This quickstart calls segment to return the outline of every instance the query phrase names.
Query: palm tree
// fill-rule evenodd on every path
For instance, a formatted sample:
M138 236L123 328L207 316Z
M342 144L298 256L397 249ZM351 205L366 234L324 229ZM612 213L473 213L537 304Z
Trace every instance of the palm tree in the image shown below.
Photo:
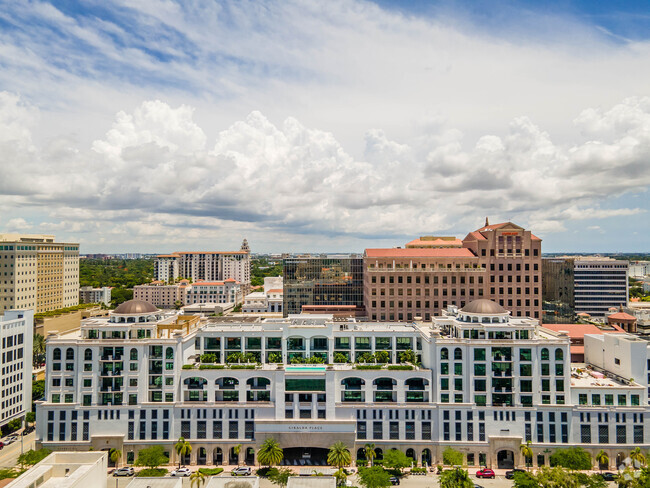
M346 445L342 442L338 441L331 446L327 457L327 461L329 465L335 466L340 469L347 466L351 463L351 457L350 452Z
M531 446L530 448L531 442L529 439L525 444L521 444L520 447L520 451L525 460L526 467L529 468L529 459L532 459L533 455L533 452Z
M269 467L280 464L283 458L283 451L278 442L271 438L267 438L263 443L257 453L258 461L261 464Z
M334 474L335 477L337 481L337 486L344 486L347 478L347 475L344 469L343 470L342 468L337 470Z
M174 447L179 457L179 467L180 469L183 457L191 453L192 451L192 447L189 442L184 439L184 437L180 437Z
M206 475L204 474L199 470L195 471L192 475L191 473L190 479L191 485L190 483L191 488L193 488L196 482L196 484L197 488L199 488L204 484L205 484L206 479Z
M119 460L121 459L122 455L122 451L118 449L113 448L112 450L111 448L109 455L111 462L112 462L118 467Z
M375 447L376 447L374 443L366 443L364 447L365 454L366 458L370 463L371 468L373 465L373 461L376 456Z
M239 444L233 447L233 453L237 456L238 466L239 464L239 456L242 446L243 445Z
M641 466L645 465L646 459L644 455L639 447L636 447L630 454L630 459L634 462L638 462L640 466Z
M601 449L595 458L596 462L598 462L600 469L600 466L605 465L609 466L609 458L605 452L605 451ZM602 468L601 471L602 473Z
M36 333L33 337L33 366L38 367L44 362L44 358L46 346L44 336Z

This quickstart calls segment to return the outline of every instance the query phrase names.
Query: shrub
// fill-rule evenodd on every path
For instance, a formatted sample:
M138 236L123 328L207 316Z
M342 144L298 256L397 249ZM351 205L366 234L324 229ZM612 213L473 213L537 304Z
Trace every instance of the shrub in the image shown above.
M356 364L355 369L360 370L377 370L382 369L382 365L357 365Z
M200 370L215 369L224 369L225 367L225 365L210 364L201 364L198 369Z
M262 477L266 477L269 475L269 471L274 468L272 467L262 467L256 471L256 475Z
M413 370L413 366L409 365L390 365L386 368L389 370Z
M187 365L183 365L182 368L184 370L190 369L194 369L194 365L192 364L185 364Z
M230 369L255 369L256 367L256 365L252 364L231 364L230 367Z
M572 448L558 449L550 456L550 464L552 467L559 466L569 469L576 470L589 470L592 466L591 457L589 453L583 449L578 447L570 447Z
M164 477L168 472L168 470L164 468L148 468L140 471L135 475L138 477Z
M225 470L222 468L200 468L198 471L207 476L215 476L219 474Z
M359 467L367 467L368 465L368 461L366 460L357 460L356 462L356 466Z
M205 353L200 356L200 362L203 363L215 363L217 358L215 354L211 353Z

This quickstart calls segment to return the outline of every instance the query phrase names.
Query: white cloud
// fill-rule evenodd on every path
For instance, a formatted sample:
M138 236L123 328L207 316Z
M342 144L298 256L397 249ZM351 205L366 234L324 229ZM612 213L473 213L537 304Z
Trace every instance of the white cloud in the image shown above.
M24 219L22 218L13 218L8 221L4 226L7 232L12 232L21 231L29 229L33 226Z

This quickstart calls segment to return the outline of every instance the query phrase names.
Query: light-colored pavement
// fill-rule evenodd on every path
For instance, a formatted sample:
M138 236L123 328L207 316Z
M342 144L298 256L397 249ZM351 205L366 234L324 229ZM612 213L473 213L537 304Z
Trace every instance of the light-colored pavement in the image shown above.
M23 437L19 435L18 441L4 447L0 452L0 467L5 468L10 468L16 466L18 458L21 453L21 438L22 440L22 448L24 452L34 448L35 432L33 432Z

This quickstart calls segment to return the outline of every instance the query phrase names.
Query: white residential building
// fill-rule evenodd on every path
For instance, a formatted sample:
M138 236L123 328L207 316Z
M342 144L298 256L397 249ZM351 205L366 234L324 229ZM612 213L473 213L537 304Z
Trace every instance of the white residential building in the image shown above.
M250 251L247 243L244 239L240 251L228 252L177 252L157 256L154 266L154 279L169 282L181 278L185 278L194 281L224 281L228 279L233 279L241 283L247 288L250 284Z
M200 281L195 283L188 287L185 299L185 304L190 305L204 303L213 303L220 304L229 303L240 304L243 300L243 294L242 285L233 279L228 279L221 282Z
M80 303L103 303L108 306L110 305L111 301L111 287L107 287L95 288L89 286L85 287L81 287L79 290L79 299Z
M32 392L33 320L33 310L6 310L0 318L0 333L2 345L1 383L2 387L0 415L0 426L4 426L11 420L22 417L31 410Z
M244 299L244 303L242 308L242 312L247 313L282 313L283 297L283 281L282 277L265 277L263 291L250 293Z
M569 336L540 327L536 319L514 318L500 306L488 300L477 300L458 310L453 307L430 323L333 321L331 316L303 315L238 323L184 316L165 319L156 308L140 302L125 302L108 318L84 323L79 331L47 339L46 397L37 407L37 444L53 449L120 448L127 463L134 461L140 448L160 443L177 463L173 445L181 435L192 443L192 453L181 461L187 464L256 464L256 452L267 437L275 438L284 450L285 464L322 464L333 441L342 441L350 448L353 459L365 457L364 444L374 442L379 460L388 449L397 448L417 461L431 465L439 463L448 445L462 452L465 465L506 468L524 465L518 446L531 440L535 465L547 464L554 449L579 445L594 454L603 448L614 467L635 447L650 448L650 408L648 404L648 344L626 334L585 336L586 364L571 364ZM227 364L228 358L241 357L240 353L259 364ZM216 364L195 364L203 354L215 360ZM311 364L295 364L311 358Z

